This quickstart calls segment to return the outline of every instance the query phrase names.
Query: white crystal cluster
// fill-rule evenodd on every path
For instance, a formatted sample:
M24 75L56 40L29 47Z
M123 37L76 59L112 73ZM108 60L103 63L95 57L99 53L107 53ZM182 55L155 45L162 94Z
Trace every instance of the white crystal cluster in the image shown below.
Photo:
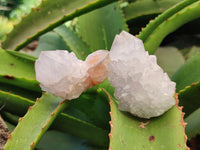
M70 100L79 97L82 92L86 90L86 89L104 81L108 75L108 65L109 60L108 51L102 50L97 51L91 54L87 57L86 61L82 61L77 58L74 53L70 53L67 51L59 50L54 51L44 51L40 54L39 58L36 62L35 66L36 74L36 78L40 83L42 90L47 91L61 98Z
M144 118L149 118L159 116L165 112L172 107L175 103L174 95L175 91L175 83L171 81L166 73L158 66L156 61L156 57L148 54L145 50L143 44L141 40L124 31L123 31L118 35L116 35L110 52L109 75L108 79L112 86L115 87L115 91L114 95L119 101L118 108L122 111L127 111L136 116Z

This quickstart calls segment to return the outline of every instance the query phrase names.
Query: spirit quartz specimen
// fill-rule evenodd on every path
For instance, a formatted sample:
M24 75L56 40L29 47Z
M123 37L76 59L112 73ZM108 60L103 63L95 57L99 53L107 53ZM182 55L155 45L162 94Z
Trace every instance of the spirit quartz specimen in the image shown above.
M60 50L55 51L42 51L39 57L36 62L35 66L36 74L36 78L40 83L42 90L46 91L64 99L70 100L79 97L82 92L91 87L104 81L108 76L108 66L109 58L108 51L104 50L99 50L87 56L86 61L79 60L74 53L69 53L68 51Z
M127 111L136 116L144 118L156 117L162 114L172 107L175 103L174 95L175 89L175 83L171 81L166 73L157 65L155 56L149 54L145 50L141 40L124 31L123 31L118 35L116 35L110 51L102 50L96 51L88 56L85 61L82 61L77 58L73 52L71 53L62 50L41 52L39 59L36 62L36 78L40 83L42 90L49 92L64 99L73 99L79 97L82 92L91 87L104 81L108 77L110 83L115 89L114 96L120 101L118 106L121 111Z
M108 79L112 86L115 87L115 91L114 95L119 101L118 109L122 111L127 111L136 116L143 118L149 118L159 116L165 112L172 107L175 103L174 95L175 91L175 83L170 80L168 76L157 64L155 55L149 55L147 51L145 51L143 44L141 40L124 31L123 31L118 35L116 35L110 51L109 75Z
M58 50L56 51L42 51L35 65L36 74L36 78L40 83L42 90L46 91L62 98L63 99L73 99L78 97L89 85L87 81L88 76L86 72L86 67L84 63L76 57L74 53L69 53L68 51Z

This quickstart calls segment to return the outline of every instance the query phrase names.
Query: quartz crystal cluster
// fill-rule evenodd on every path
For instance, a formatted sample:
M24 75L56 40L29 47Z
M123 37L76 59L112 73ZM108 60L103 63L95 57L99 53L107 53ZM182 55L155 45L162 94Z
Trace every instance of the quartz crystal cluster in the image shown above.
M91 87L104 81L108 77L110 83L115 89L114 96L120 101L118 106L121 111L127 111L136 116L144 118L156 117L162 114L172 107L175 103L174 95L175 89L175 83L170 80L168 76L157 64L155 56L149 54L145 50L141 40L124 31L123 31L118 35L116 35L110 51L102 50L96 51L88 56L85 61L82 61L77 58L73 52L71 53L62 50L41 52L39 59L36 62L35 71L36 69L36 78L40 83L42 90L49 92L64 99L73 99L79 97L82 92Z
M149 55L147 51L145 51L143 44L141 40L124 31L123 31L118 35L117 34L112 45L110 53L110 57L109 70L110 71L108 79L112 86L115 87L115 91L114 95L119 101L118 108L122 111L127 111L136 116L144 118L156 117L162 114L172 107L175 103L174 95L175 91L175 83L170 80L168 76L157 64L155 55Z
M41 52L39 58L36 62L35 66L36 74L36 78L40 83L42 90L46 91L64 99L70 100L79 97L82 92L91 87L102 82L107 78L108 74L108 66L109 58L108 51L104 50L100 50L93 53L89 55L86 59L86 61L82 61L77 58L73 52L69 53L68 51L60 50L54 51L45 51Z

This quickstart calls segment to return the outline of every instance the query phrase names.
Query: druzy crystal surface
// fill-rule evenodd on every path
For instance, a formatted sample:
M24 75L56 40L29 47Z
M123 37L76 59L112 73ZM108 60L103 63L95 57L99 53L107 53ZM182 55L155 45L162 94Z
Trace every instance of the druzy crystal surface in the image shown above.
M86 61L82 61L77 58L73 52L69 53L68 51L60 50L54 51L43 51L40 55L35 64L36 78L40 83L40 85L43 91L47 91L52 94L61 98L70 100L79 97L82 92L91 87L102 82L107 78L108 74L108 66L109 58L108 51L102 50L97 51L89 55L86 59Z
M42 90L46 91L60 97L64 99L72 99L77 97L85 90L88 85L84 84L87 80L86 66L85 65L81 60L77 59L77 58L74 53L69 53L68 51L58 50L56 51L45 51L41 52L39 58L36 62L35 66L36 74L36 78L40 83Z
M127 111L136 116L144 118L149 118L159 116L165 112L172 107L175 103L174 95L175 91L175 83L170 80L168 76L157 64L156 60L156 56L147 54L149 53L145 51L143 44L141 40L124 31L123 31L118 35L116 35L110 51L109 75L108 79L112 86L115 87L115 91L114 95L119 101L118 108L122 111Z

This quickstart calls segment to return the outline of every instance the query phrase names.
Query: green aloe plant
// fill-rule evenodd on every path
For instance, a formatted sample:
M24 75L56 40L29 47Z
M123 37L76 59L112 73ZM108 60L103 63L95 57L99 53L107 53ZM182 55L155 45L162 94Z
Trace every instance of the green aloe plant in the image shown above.
M199 89L200 85L200 65L199 44L192 47L184 46L185 41L177 44L170 43L170 39L180 34L180 31L191 38L192 30L188 35L187 31L189 25L198 26L200 15L200 0L189 0L179 1L165 0L157 1L153 0L129 1L105 0L81 0L69 1L61 0L57 1L45 0L40 2L35 3L33 8L13 24L13 30L9 33L1 32L4 38L1 42L0 57L0 112L5 121L10 129L14 129L10 135L4 149L7 150L51 149L57 149L61 150L68 149L114 149L112 150L131 149L151 149L155 150L159 149L187 149L186 141L200 133L199 128L200 124L198 120L200 103L199 101L200 95ZM79 59L84 60L91 53L99 49L103 49L110 50L113 41L116 34L120 33L122 29L136 35L143 41L146 50L151 54L155 53L158 58L158 62L163 69L170 75L172 80L176 83L176 92L175 97L177 104L163 115L149 119L144 119L132 116L128 113L119 111L117 107L118 101L114 96L114 88L109 84L108 80L85 91L79 98L69 101L65 101L47 92L43 93L36 78L34 64L41 51L62 49L74 52ZM27 45L35 40L39 43L37 47L31 55L25 51ZM17 16L21 16L21 12L12 10ZM199 39L199 31L195 30L196 39ZM165 48L158 48L161 44ZM183 45L182 49L176 45ZM2 23L0 25L5 27L6 25ZM52 138L56 136L59 140Z

